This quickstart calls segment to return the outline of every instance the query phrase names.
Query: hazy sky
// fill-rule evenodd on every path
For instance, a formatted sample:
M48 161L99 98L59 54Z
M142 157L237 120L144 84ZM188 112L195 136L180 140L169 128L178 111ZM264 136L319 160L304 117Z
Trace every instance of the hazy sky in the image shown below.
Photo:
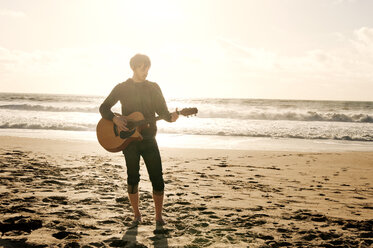
M213 97L348 100L373 100L373 0L241 0L129 1L94 1L0 0L0 92L27 92L107 95L116 84L132 76L128 60L136 53L148 54L152 62L147 80L158 82L166 98L177 97Z

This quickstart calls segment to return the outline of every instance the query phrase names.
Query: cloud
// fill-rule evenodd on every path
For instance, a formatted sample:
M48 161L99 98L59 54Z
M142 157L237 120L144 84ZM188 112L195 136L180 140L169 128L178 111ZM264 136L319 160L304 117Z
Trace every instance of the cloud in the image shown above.
M240 62L246 66L250 68L250 70L272 70L276 65L278 55L271 51L262 48L252 47L246 47L223 37L218 37L217 40L226 51L227 56L231 57L235 61Z
M358 1L359 0L334 0L332 3L336 5L340 4L349 3L354 3Z
M219 36L217 40L221 45L221 49L224 49L226 57L225 60L231 62L230 71L225 73L231 75L234 80L241 83L241 87L246 87L247 82L251 82L246 94L259 95L264 98L271 97L280 97L308 99L334 99L357 100L373 100L372 96L369 92L373 92L373 28L366 27L362 27L345 34L334 33L329 37L334 38L334 42L333 46L324 47L321 43L317 48L303 51L300 55L280 54L272 50L262 48L245 46L236 41L232 41Z
M244 89L240 92L233 91L242 87L247 88L247 82L252 82L251 91L253 96L266 97L266 89L271 89L273 93L272 97L276 97L277 92L286 88L292 93L296 92L300 93L299 98L311 98L308 94L314 94L314 98L320 97L317 92L322 91L324 99L338 91L338 97L342 98L344 93L348 96L349 91L354 91L355 99L359 99L359 94L363 95L368 99L368 92L373 90L373 28L362 27L347 34L334 33L335 42L333 47L325 48L321 46L304 52L300 55L296 56L277 53L269 49L246 46L236 41L220 36L215 39L197 43L170 43L158 48L151 47L147 50L141 52L149 55L153 62L149 80L155 79L160 82L169 84L169 93L165 90L168 95L175 95L179 89L175 85L175 78L179 85L188 85L188 92L179 93L193 95L195 88L200 87L201 82L205 82L217 96L227 90L226 86L228 81L233 95L240 93L242 97L249 97ZM129 58L139 51L120 45L108 44L106 45L66 49L25 51L8 49L0 46L0 77L7 86L2 86L2 91L11 91L10 87L16 82L20 82L18 86L26 91L28 86L23 82L35 82L35 92L42 87L48 87L49 92L84 92L83 88L88 89L90 93L104 92L110 90L113 84L130 76L131 72L128 65Z
M287 88L288 96L281 96L291 98L295 96L306 99L331 99L336 98L341 99L350 97L356 99L369 98L368 93L369 89L373 91L373 28L364 27L354 30L347 34L334 33L329 36L334 42L332 47L323 47L323 43L313 49L303 51L300 55L281 54L269 49L261 47L251 47L230 38L219 36L215 39L195 44L179 44L172 46L167 44L163 50L152 56L158 61L153 65L160 68L154 71L161 71L155 78L161 81L172 81L182 75L184 81L192 88L197 76L197 81L209 83L214 82L214 87L210 91L227 90L232 89L232 94L239 94L247 97L261 94L261 97L268 97L267 90L273 92L271 97L279 97ZM169 78L163 75L165 64L168 64ZM163 58L163 68L159 65ZM241 87L248 90L237 91ZM227 82L231 88L227 89ZM354 91L353 96L348 93Z
M78 69L90 70L93 68L100 68L103 70L110 68L115 64L120 65L121 63L123 53L128 53L125 47L110 45L105 46L100 46L80 48L67 48L52 50L36 50L28 52L19 50L10 50L0 46L0 68L6 69L10 73L34 73L53 74L63 72L74 71Z
M26 14L25 13L21 11L17 11L5 9L0 9L0 16L4 16L14 18L22 18L26 17Z
M373 69L373 28L363 27L352 32L349 39L343 38L341 34L334 33L333 36L338 37L338 45L333 49L315 49L307 51L301 56L292 56L280 55L267 49L251 47L246 47L233 42L228 42L219 36L218 41L224 41L224 48L230 52L230 56L235 57L240 56L243 63L249 67L252 66L257 70L267 73L273 72L279 68L290 73L294 73L298 72L303 73L307 72L312 73L325 72L330 71L330 77L333 72L348 75L353 75L357 70L368 75L372 75ZM232 47L242 52L233 51Z
M125 47L112 45L79 48L68 48L52 50L43 50L25 51L8 49L0 46L0 70L1 84L0 91L10 92L11 91L50 92L69 93L84 92L88 94L96 94L106 88L104 83L110 82L110 86L123 79L123 75L125 71L130 66L127 66L129 56L134 54L134 51L130 50Z
M373 45L373 28L363 27L359 29L354 31L354 34L357 41L355 41L361 44L369 47Z
M251 51L251 49L244 46L238 44L228 39L221 36L220 35L217 39L217 41L221 43L221 45L227 49L234 49L240 53L243 53L247 55L248 56L252 56L250 49Z

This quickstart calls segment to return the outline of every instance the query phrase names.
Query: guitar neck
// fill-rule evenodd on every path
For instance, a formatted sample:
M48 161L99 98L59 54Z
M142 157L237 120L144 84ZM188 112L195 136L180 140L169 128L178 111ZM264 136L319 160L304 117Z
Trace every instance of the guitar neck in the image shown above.
M134 128L138 126L149 124L156 121L167 118L166 116L160 116L162 115L155 117L146 119L139 121L134 122L127 124L127 127L130 129ZM195 114L198 112L197 108L184 108L183 110L179 111L176 110L175 113L177 113L179 115L189 116L190 115Z
M148 123L145 124L152 122L152 121L156 121L161 120L166 118L166 116L162 117L163 116L156 116L158 117L154 117L154 119L150 119L146 120L148 119L142 120ZM171 114L173 113L177 113L179 115L182 113L179 111L174 111L176 112L172 112Z
M144 124L148 124L152 122L158 121L166 118L166 116L157 116L153 118L148 118L137 122L143 122Z
M134 122L131 122L127 124L127 127L129 127L129 129L135 128L135 127L144 125L149 124L153 122L157 122L156 121L164 119L166 117L158 116L157 117L151 118L146 119Z

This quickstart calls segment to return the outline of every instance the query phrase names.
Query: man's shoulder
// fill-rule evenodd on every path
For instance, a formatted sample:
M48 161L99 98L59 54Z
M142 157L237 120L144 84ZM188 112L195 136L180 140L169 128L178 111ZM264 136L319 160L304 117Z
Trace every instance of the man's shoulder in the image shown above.
M115 87L116 88L119 90L123 90L124 89L132 84L132 82L129 78L128 80L118 83L117 84Z
M145 82L149 85L152 85L153 86L158 84L155 82L151 82L153 81L146 80Z
M159 89L160 88L158 84L155 82L150 81L146 80L146 84L150 87L155 89Z
M121 86L126 86L131 84L132 83L134 82L130 79L132 78L128 78L127 80L117 84Z

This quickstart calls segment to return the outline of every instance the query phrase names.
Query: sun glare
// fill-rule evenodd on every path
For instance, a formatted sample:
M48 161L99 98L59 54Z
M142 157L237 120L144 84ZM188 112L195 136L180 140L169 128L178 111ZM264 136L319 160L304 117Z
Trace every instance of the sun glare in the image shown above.
M131 18L134 22L135 25L144 26L155 26L160 23L167 21L172 21L181 20L183 17L183 10L179 4L175 1L152 1L145 0L141 1L119 1L120 10L131 16Z

